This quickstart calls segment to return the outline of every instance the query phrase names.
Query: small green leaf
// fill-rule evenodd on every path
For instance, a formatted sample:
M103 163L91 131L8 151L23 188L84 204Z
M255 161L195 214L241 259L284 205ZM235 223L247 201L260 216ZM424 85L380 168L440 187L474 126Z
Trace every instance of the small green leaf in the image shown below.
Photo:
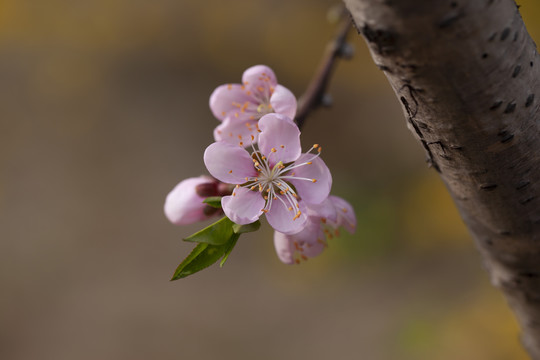
M233 227L234 223L226 217L223 218L205 228L190 236L184 239L184 241L202 243L213 245L222 245L228 242L233 234Z
M220 209L221 207L222 209L221 202L222 197L220 196L214 196L212 197L207 197L204 201L203 199L203 203L205 203L212 207Z
M222 260L220 263L220 267L222 267L230 254L240 236L239 234L232 234L228 241L222 245L213 245L206 243L199 243L177 268L171 280L171 281L181 279L204 269L215 263L223 256Z
M240 234L233 234L227 243L224 245L225 249L223 258L220 263L220 267L224 267L223 266L228 258L229 254L231 253L237 242L240 236Z
M211 265L216 262L223 253L219 251L216 251L215 246L210 245L206 243L201 243L196 246L184 261L182 261L175 271L171 281L180 279L199 271ZM216 258L217 254L219 256Z
M258 220L254 222L246 225L233 224L232 228L235 234L240 234L244 233L257 231L260 228L261 224L259 220Z

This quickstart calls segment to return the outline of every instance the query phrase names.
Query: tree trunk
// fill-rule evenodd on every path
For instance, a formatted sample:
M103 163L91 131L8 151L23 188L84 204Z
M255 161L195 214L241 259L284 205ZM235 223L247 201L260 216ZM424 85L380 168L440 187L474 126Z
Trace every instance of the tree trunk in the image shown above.
M469 0L465 1L401 0L344 0L351 13L357 29L366 39L375 62L386 75L402 105L410 129L425 149L429 163L440 174L478 246L493 284L503 291L522 328L522 340L532 358L540 360L540 104L540 60L535 45L526 30L516 5L513 0Z

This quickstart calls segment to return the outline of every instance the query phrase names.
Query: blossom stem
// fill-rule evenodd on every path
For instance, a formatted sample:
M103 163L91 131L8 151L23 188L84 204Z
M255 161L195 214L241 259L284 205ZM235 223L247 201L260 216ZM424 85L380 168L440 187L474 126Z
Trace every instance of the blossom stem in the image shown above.
M309 113L319 107L323 102L323 98L331 76L335 63L338 58L343 57L343 49L346 42L348 33L352 27L352 24L349 12L344 7L341 16L341 20L338 25L338 29L334 38L327 46L320 63L319 67L304 93L300 98L296 115L295 120L299 128L301 129Z

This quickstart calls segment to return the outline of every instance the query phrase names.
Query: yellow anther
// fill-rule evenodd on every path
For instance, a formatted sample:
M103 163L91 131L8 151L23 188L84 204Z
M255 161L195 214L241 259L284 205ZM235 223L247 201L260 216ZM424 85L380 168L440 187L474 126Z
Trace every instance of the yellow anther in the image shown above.
M322 150L322 147L319 147L318 150L319 154Z
M316 179L312 179L313 184L314 183L318 181Z
M232 170L230 170L229 173L230 175L232 172Z
M289 206L288 211L292 211L293 209L294 208L290 207Z
M340 209L342 210L342 212L346 213L349 211L345 208Z
M271 148L271 152L274 152L274 154L277 150L275 148Z
M250 190L254 190L256 187L254 184L250 189Z
M242 140L242 136L240 135L238 135L239 140Z
M243 142L239 142L239 145L242 146L245 144Z
M313 163L311 161L306 163L307 165L311 165Z
M314 143L313 148L315 148L319 147L319 144L315 144Z
M284 145L280 145L281 149L282 148L286 147Z
M235 188L239 188L240 186L238 183L235 187Z
M221 115L224 116L226 115L226 112L224 111L222 111Z
M239 115L236 111L234 115L237 119L239 116Z
M268 200L268 196L264 196L264 199L267 200Z
M253 142L255 138L254 135L251 135L251 139Z
M264 88L260 86L258 88L257 86L257 90L260 92L263 92L264 90Z
M242 113L244 113L247 108L249 103L247 102L245 102L242 107L241 110Z

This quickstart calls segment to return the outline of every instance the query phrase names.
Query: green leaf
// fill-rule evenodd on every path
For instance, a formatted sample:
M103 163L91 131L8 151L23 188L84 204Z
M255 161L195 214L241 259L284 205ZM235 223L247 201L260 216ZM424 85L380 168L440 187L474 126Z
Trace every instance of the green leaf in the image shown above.
M237 242L240 236L240 234L233 234L230 239L228 243L224 245L225 249L223 258L220 263L220 267L224 267L223 266L228 258L229 254L231 253Z
M260 228L261 224L259 220L258 220L254 222L246 225L233 224L232 228L235 234L240 234L244 233L257 231Z
M204 201L203 199L203 203L205 203L212 207L220 209L221 207L222 209L221 202L222 197L220 196L214 196L212 197L207 197Z
M224 216L223 218L203 229L188 237L184 239L184 241L201 243L205 243L211 245L222 245L228 242L233 234L233 225L235 225L231 220Z
M171 281L180 279L202 270L217 262L223 255L227 249L227 245L221 245L217 246L204 243L199 243L185 260L180 263L171 279Z

